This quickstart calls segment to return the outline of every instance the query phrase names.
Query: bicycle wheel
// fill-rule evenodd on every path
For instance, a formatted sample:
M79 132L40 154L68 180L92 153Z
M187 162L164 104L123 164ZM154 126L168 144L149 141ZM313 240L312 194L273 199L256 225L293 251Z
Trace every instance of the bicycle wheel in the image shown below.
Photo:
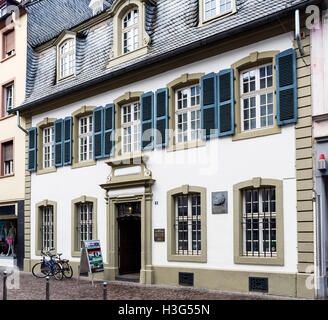
M66 262L65 262L63 263L62 264L62 268L63 274L66 279L68 279L72 278L73 274L73 271L71 266Z
M61 266L60 267L58 263L54 264L52 268L53 276L54 276L56 280L62 280L63 278L63 274Z
M51 272L51 271L48 265L47 266L44 262L40 262L36 264L35 264L32 269L32 273L35 277L40 278L45 278L47 275L48 277Z

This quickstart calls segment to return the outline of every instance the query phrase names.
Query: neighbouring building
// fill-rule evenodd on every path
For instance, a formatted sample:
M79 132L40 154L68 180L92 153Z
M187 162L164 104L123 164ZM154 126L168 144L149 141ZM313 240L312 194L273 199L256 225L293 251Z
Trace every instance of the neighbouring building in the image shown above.
M317 253L316 258L317 288L319 297L327 297L328 293L328 277L328 221L327 217L328 213L328 152L328 9L328 2L326 1L320 16L320 22L311 30L312 80L313 84L312 88L313 104L313 147L315 187L315 193L311 196L314 198L316 206L316 247ZM306 196L310 199L310 193Z
M29 132L26 142L27 168L25 187L25 249L24 270L29 271L40 258L42 249L55 250L71 260L75 273L78 269L82 240L100 240L105 262L105 278L111 280L128 277L147 284L191 285L195 287L248 292L266 292L273 295L314 298L317 292L313 286L315 255L315 224L312 193L314 183L312 157L312 115L310 31L304 28L306 6L321 1L191 0L125 0L107 1L73 0L41 0L28 5L28 65L25 101L11 112L19 111ZM302 27L299 42L295 38L295 10L300 10Z
M22 269L24 257L24 216L25 180L25 141L26 135L17 125L17 116L14 114L10 114L10 111L21 104L25 98L26 69L27 25L27 16L23 4L17 1L11 0L0 0L0 267L12 267L16 265Z

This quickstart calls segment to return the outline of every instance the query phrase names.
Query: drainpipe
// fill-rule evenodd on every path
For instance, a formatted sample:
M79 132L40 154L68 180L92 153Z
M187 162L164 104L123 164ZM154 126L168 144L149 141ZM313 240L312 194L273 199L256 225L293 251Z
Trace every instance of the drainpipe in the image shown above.
M21 126L20 123L20 115L19 111L16 112L17 118L17 126L26 134L28 134L28 131Z
M300 13L298 8L295 12L295 34L298 46L299 51L302 56L304 55L304 49L301 42L300 29Z

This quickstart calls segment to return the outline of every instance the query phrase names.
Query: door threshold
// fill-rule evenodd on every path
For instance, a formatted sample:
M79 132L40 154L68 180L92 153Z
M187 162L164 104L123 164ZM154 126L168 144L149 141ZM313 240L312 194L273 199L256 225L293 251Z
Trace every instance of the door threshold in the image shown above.
M127 274L125 275L119 275L115 277L115 280L118 281L132 282L139 283L140 281L140 274Z

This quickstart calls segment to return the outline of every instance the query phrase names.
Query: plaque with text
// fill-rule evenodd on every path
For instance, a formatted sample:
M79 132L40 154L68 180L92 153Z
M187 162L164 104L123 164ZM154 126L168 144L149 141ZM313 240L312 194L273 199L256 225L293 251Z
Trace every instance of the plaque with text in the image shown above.
M154 232L154 238L155 242L165 242L165 229L155 229Z

